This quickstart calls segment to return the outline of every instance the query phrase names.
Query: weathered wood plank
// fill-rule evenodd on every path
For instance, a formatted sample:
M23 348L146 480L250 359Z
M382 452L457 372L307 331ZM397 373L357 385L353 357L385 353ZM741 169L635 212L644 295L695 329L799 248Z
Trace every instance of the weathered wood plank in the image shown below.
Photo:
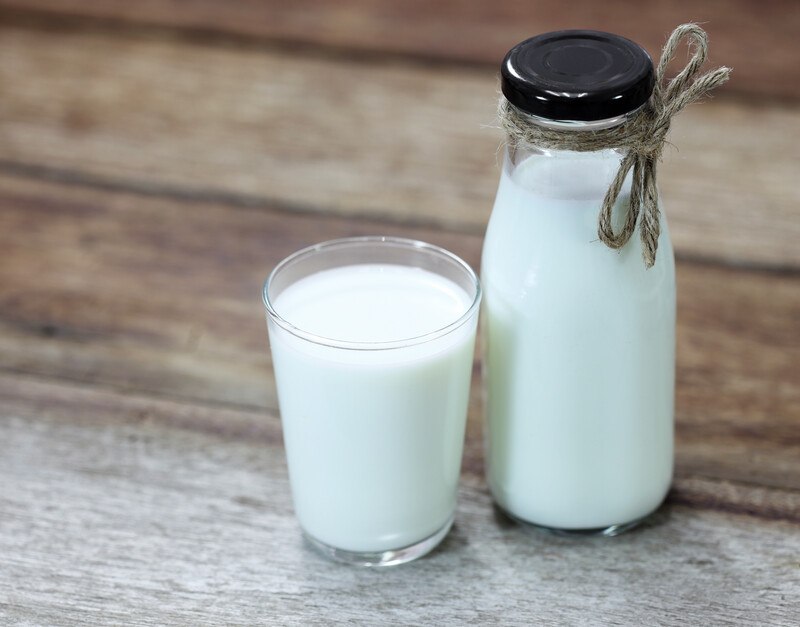
M679 448L678 457L683 467L713 476L721 476L768 485L795 486L800 468L800 288L798 277L773 276L678 264L678 336L677 411Z
M131 2L117 0L0 0L0 6L41 11L58 16L87 16L256 37L273 40L327 46L374 54L393 53L424 59L440 59L497 66L508 47L536 33L567 28L591 28L617 32L641 42L657 59L666 36L676 25L688 21L701 22L711 36L713 60L736 68L736 81L728 88L756 95L800 96L800 70L797 63L797 34L800 30L800 6L791 0L772 0L766 3L749 0L674 0L658 3L640 3L633 11L628 0L606 0L600 9L593 0L575 0L567 5L557 0L504 0L464 4L456 0L438 1L414 0L398 3L387 0L321 0L229 0L223 3L212 0L193 0L178 2Z
M792 625L798 621L800 522L771 521L672 502L639 531L611 539L566 539L516 528L494 512L481 479L468 474L463 478L456 526L439 550L412 565L378 573L331 564L303 545L293 516L278 423L274 416L144 398L0 375L0 555L0 615L10 623L75 625L90 623L180 624L275 623L289 625L330 624L331 620L413 624L572 624L576 623L685 625L687 620L703 624ZM773 490L771 497L797 506L798 493Z
M227 403L275 407L274 392L269 378L266 331L260 297L261 285L272 267L289 252L323 239L373 233L401 235L425 239L467 255L477 265L479 241L476 237L442 233L429 229L386 225L376 221L360 221L200 202L181 202L0 176L0 239L6 247L0 266L0 362L6 368L111 384L121 387Z
M326 238L371 233L398 235L428 240L453 250L478 267L481 241L479 236L329 216L319 216L207 202L158 198L0 176L0 248L5 252L0 267L0 368L173 397L276 410L259 286L272 266L295 249ZM800 490L800 381L800 279L794 274L741 271L712 265L684 262L678 264L679 282L677 419L679 468L694 475ZM476 377L470 424L469 463L481 474L479 386Z
M34 422L42 420L90 428L122 426L131 428L181 430L231 440L240 440L271 449L282 449L282 434L277 410L214 405L203 402L158 398L153 396L105 389L91 383L73 383L20 374L0 373L0 416L13 416ZM767 520L777 519L800 524L800 490L796 484L761 486L751 480L737 481L687 462L687 456L679 455L675 480L667 501L695 508L747 514ZM483 461L483 440L479 422L474 419L479 410L476 394L471 405L471 419L466 439L462 473L465 482L485 488ZM686 441L679 441L679 451L686 446Z
M0 164L6 171L42 167L64 176L155 192L228 196L243 204L268 201L292 209L375 216L483 233L496 187L499 131L484 127L493 123L496 86L494 71L423 67L398 63L373 63L223 44L211 46L134 32L106 33L78 27L55 31L6 27L0 35ZM689 108L676 122L672 140L681 152L669 151L661 180L676 249L680 255L783 267L800 267L800 190L794 181L800 162L800 109L788 106L747 104L720 99Z

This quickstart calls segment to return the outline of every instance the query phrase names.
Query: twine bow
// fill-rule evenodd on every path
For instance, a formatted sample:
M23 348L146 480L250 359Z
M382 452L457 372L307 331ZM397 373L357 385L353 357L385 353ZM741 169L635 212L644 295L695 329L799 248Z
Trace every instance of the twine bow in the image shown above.
M728 80L731 69L723 66L698 76L700 68L707 59L708 39L706 31L692 23L681 25L674 30L666 42L656 72L654 90L647 104L626 123L610 128L593 131L574 131L549 128L540 125L501 97L499 113L500 120L513 146L534 146L550 149L589 151L613 148L626 150L620 166L604 198L598 219L598 236L609 248L620 249L630 240L641 214L640 231L643 258L647 268L654 266L660 231L660 213L656 180L657 164L661 157L672 117L689 105ZM612 227L612 213L627 175L632 169L632 178L630 200L622 229L617 234ZM684 38L688 38L691 56L685 67L671 80L665 80L666 67L674 57L677 47Z

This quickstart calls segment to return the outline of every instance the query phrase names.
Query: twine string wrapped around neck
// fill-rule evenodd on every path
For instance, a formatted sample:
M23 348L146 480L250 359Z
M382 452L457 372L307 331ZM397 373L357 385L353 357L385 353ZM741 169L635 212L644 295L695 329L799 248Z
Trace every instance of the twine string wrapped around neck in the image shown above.
M677 27L666 42L656 71L654 90L648 102L628 120L617 126L596 130L567 130L543 126L500 96L499 118L512 146L587 152L606 149L619 149L625 152L617 172L604 198L598 219L598 236L609 248L620 249L630 240L638 221L644 261L649 269L655 262L660 230L660 213L656 180L657 164L660 159L673 116L729 79L731 68L721 67L697 76L707 57L708 39L706 31L692 23ZM612 227L612 212L626 178L632 169L632 180L630 198L623 226L618 233ZM670 81L665 78L666 69L681 41L688 37L691 56L685 67Z

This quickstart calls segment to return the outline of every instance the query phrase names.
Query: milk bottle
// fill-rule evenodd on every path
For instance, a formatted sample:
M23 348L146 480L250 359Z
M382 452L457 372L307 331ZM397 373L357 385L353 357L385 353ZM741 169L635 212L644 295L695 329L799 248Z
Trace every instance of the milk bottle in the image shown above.
M493 212L488 226L482 258L484 358L488 481L495 502L512 517L539 526L570 532L613 534L628 528L657 508L666 494L672 477L675 320L675 279L673 255L666 224L662 218L655 264L649 269L642 260L642 245L636 235L617 251L598 240L598 212L621 163L622 153L615 150L562 150L510 145L507 149ZM502 88L508 103L533 123L578 134L616 126L646 101L653 86L653 65L643 48L621 37L584 31L564 31L525 41L508 54L502 68ZM621 230L630 198L631 176L627 176L614 208L614 227Z

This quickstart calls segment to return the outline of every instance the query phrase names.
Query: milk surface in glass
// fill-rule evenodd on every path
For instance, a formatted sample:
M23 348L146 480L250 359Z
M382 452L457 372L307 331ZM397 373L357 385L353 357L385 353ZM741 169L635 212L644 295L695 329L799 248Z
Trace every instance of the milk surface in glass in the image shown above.
M663 219L656 264L649 270L643 265L638 231L623 249L614 251L597 239L598 210L620 162L616 152L534 152L529 156L512 153L507 156L486 237L482 261L484 352L486 390L488 479L496 503L515 517L543 526L576 530L600 529L634 521L653 511L664 498L671 479L673 452L674 330L675 300L673 253ZM623 206L616 206L615 215L624 214Z
M302 527L310 536L328 545L356 553L392 550L419 542L448 524L454 513L468 402L476 320L475 315L460 326L434 339L378 350L350 350L306 340L286 332L270 320L270 336L295 510ZM414 338L437 331L461 318L471 308L473 297L451 280L424 269L390 264L361 264L323 270L291 284L275 299L274 308L284 320L308 333L342 342L381 343Z

